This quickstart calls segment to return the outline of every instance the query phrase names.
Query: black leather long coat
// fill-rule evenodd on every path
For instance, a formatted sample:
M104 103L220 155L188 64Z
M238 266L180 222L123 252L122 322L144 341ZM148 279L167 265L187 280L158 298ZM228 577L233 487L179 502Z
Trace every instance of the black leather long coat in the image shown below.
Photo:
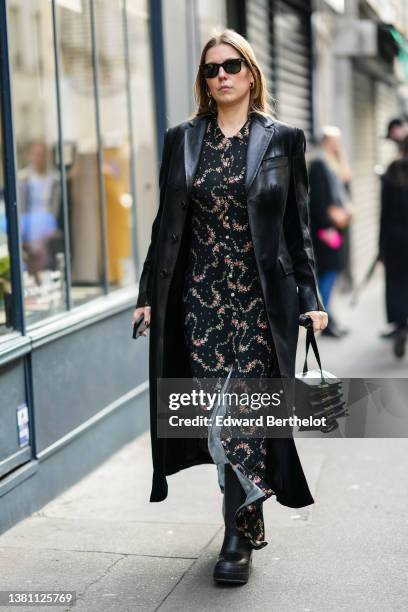
M299 328L298 315L311 310L324 310L317 286L314 257L309 228L308 177L305 162L305 136L303 131L253 110L247 151L246 186L249 223L257 265L272 335L282 377L293 377ZM190 239L187 222L191 189L209 116L202 115L166 130L159 181L160 189L160 206L152 227L151 241L141 275L136 306L151 305L149 360L151 435L153 466L154 471L150 501L162 501L167 497L168 491L166 476L195 465L213 462L206 446L207 439L158 438L156 423L157 397L157 378L192 378L183 332L181 300ZM280 503L290 507L301 507L314 502L307 484L293 438L274 438L268 440L268 454L269 476Z

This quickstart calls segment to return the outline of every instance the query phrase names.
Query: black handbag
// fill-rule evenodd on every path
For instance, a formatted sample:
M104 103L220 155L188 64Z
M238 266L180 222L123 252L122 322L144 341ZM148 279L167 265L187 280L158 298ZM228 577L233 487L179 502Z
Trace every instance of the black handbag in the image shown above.
M321 419L325 416L325 422L319 425L312 424L299 426L299 431L319 430L324 433L328 433L338 428L338 418L348 415L348 413L343 394L343 382L328 371L322 370L321 362L314 332L312 319L306 315L301 315L298 323L307 329L306 340L306 354L302 373L296 374L295 381L295 415L300 418L314 418ZM320 370L309 370L307 362L308 352L311 345Z

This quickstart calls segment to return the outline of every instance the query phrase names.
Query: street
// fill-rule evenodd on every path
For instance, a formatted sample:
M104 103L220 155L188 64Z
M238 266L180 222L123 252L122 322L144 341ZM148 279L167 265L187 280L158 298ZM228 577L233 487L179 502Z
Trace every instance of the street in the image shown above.
M183 609L187 611L261 610L326 612L330 610L369 612L406 611L408 596L406 578L408 570L408 492L405 467L408 445L407 439L298 439L296 443L315 503L305 508L293 509L282 506L272 497L264 506L267 546L253 553L253 569L249 584L239 587L216 587L212 581L212 571L222 542L223 532L221 499L214 465L197 466L168 477L169 497L162 503L150 503L151 465L149 436L148 431L124 448L79 483L0 537L0 590L76 590L77 602L72 609L89 612L141 610L167 612ZM340 376L352 376L357 370L360 376L406 376L407 360L397 363L391 353L391 343L378 337L384 326L380 272L363 294L355 310L348 307L350 295L337 295L334 304L339 319L352 328L352 334L338 341L325 338L318 340L324 367ZM38 610L71 609L67 607L39 606Z

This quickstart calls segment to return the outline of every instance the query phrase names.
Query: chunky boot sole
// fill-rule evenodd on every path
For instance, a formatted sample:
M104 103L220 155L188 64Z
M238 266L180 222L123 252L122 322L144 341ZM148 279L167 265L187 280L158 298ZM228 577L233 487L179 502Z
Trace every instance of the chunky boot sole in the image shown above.
M228 567L233 563L222 560L217 563L214 570L213 577L215 582L218 583L245 584L248 582L251 572L252 566L252 556L246 568L233 569Z
M213 577L216 583L244 584L248 581L250 574L252 562L252 548L244 537L241 536L236 529L235 520L235 515L237 508L246 500L246 495L231 465L226 464L225 469L224 515L225 529L224 538L220 553L214 568Z

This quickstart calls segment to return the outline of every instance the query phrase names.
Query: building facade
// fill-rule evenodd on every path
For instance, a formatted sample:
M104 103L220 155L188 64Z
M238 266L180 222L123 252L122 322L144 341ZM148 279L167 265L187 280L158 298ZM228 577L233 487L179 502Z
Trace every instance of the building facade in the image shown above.
M137 293L137 280L147 241L143 209L153 212L157 198L158 130L155 109L155 69L153 65L151 7L145 0L31 0L1 1L1 109L0 298L0 532L82 476L147 424L143 399L146 388L145 346L132 343L130 317Z
M148 339L132 340L131 316L138 293L138 281L150 239L151 225L157 211L160 156L165 128L186 118L193 108L192 88L200 47L213 28L238 27L244 12L244 3L189 0L39 0L0 0L0 129L0 452L0 533L46 503L148 427Z
M322 123L339 123L355 170L353 192L359 215L354 237L353 252L356 267L363 267L374 248L373 236L362 232L369 222L374 229L377 215L377 176L374 169L393 152L382 138L388 116L401 108L400 80L395 72L395 56L383 56L381 48L373 43L371 22L379 32L385 21L374 2L275 0L0 0L0 120L0 465L0 533L46 503L148 427L148 338L131 339L131 316L138 292L138 282L158 204L158 173L164 128L182 121L194 110L193 87L201 47L216 28L232 27L248 38L266 75L277 118L304 128L310 144ZM393 2L395 23L401 30L405 3ZM337 44L352 22L357 34L345 45Z
M346 153L352 169L351 193L356 215L350 231L350 276L358 283L363 277L377 253L379 209L380 175L396 153L396 146L385 138L388 121L396 116L403 116L407 98L405 88L406 77L402 71L398 48L391 33L394 28L398 28L404 37L407 33L407 4L403 1L316 0L312 18L313 40L313 93L316 134L320 126L327 124L337 125L341 129Z

